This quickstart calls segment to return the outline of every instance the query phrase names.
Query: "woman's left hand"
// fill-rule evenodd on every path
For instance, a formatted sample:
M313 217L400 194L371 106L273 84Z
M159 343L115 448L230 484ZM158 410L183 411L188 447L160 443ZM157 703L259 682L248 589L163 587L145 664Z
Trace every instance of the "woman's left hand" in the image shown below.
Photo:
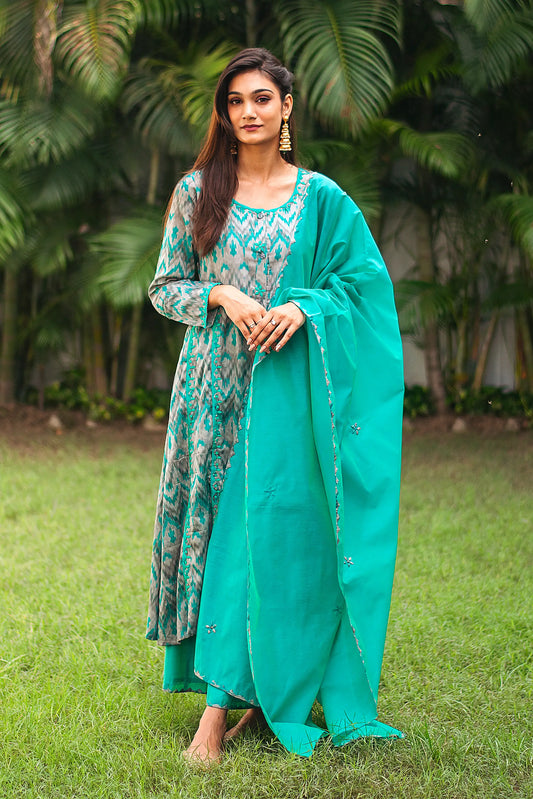
M247 340L249 350L260 348L260 352L270 352L273 348L276 352L282 349L296 331L304 324L305 316L301 310L292 301L270 309L254 327Z

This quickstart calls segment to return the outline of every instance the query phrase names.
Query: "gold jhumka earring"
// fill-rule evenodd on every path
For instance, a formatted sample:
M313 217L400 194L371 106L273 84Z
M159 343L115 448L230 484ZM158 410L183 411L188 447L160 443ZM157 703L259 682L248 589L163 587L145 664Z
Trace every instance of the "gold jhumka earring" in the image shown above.
M290 152L292 149L292 144L291 142L288 124L288 117L283 119L283 123L281 128L279 148L280 152Z
M236 156L238 153L237 147L237 143L235 140L231 142L230 148L230 154L234 156Z

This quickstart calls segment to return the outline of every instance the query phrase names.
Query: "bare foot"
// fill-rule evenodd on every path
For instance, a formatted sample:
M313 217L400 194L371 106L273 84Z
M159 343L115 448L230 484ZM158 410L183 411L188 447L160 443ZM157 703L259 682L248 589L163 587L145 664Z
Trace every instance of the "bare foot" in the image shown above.
M198 729L189 747L182 753L184 758L194 764L213 764L220 761L222 757L224 735L226 731L226 716L228 712L224 709L207 706L200 721Z
M246 711L236 725L229 729L224 736L224 740L229 740L237 737L243 734L246 729L255 729L267 727L266 721L260 708L253 708Z

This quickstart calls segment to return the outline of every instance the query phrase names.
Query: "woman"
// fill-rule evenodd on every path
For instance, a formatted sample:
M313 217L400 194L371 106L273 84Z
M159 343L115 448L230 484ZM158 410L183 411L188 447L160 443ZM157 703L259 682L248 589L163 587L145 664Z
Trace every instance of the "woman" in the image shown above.
M179 181L169 207L161 253L149 296L158 312L189 325L178 364L172 398L156 518L147 637L165 646L164 689L207 693L207 708L185 757L201 762L220 759L224 736L230 737L263 718L288 750L308 756L325 732L310 721L314 700L321 702L327 727L336 746L365 735L397 736L402 734L376 720L376 705L396 550L403 378L401 348L391 285L383 262L358 208L331 180L294 165L291 74L266 50L253 48L236 55L219 78L209 133L192 172ZM236 727L226 733L227 709L248 709Z

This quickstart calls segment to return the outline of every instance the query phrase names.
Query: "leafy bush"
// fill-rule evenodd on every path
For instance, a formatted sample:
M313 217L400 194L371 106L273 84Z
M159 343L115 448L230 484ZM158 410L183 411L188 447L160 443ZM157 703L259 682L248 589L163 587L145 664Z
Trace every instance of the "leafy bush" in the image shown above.
M458 396L448 396L448 405L451 412L457 415L490 415L504 417L524 417L533 420L533 394L521 391L509 391L500 387L486 386L477 392L469 388L463 388ZM404 409L404 415L410 418L433 415L436 411L428 388L418 385L413 385L405 388Z
M100 422L105 422L120 419L125 419L133 423L142 421L148 414L152 415L155 421L164 422L167 416L170 398L170 391L140 387L135 389L129 402L112 397L99 394L90 397L84 385L84 375L82 370L75 369L67 371L62 380L54 382L45 388L44 394L45 406L49 408L64 408L70 410L79 410L87 414L90 419ZM27 394L27 401L33 404L37 404L38 396L36 389Z
M95 421L110 421L116 419L126 419L130 422L135 423L141 422L150 413L156 422L164 422L167 418L170 397L169 392L158 389L147 389L140 387L135 389L129 402L110 397L95 397L91 402L89 410L89 417Z
M474 415L490 415L508 417L522 417L533 418L533 395L527 392L517 391L509 391L499 387L484 386L478 392L467 388L460 391L459 398L450 399L449 403L452 411L459 415L467 414Z
M100 422L125 419L133 423L140 422L150 413L156 422L164 422L167 417L171 393L167 390L136 387L129 402L112 397L99 395L89 396L84 385L84 376L82 370L71 370L66 372L62 380L47 386L44 393L46 407L79 410L87 414L90 419ZM485 386L477 392L469 388L462 389L458 397L448 397L448 405L451 412L458 415L491 415L505 417L525 417L533 422L533 394L520 391L508 391L500 387ZM405 387L404 406L404 415L411 418L432 416L436 411L429 389L419 384ZM27 401L34 404L37 402L37 392L33 391L27 395Z
M124 418L128 418L128 404L121 400L107 396L95 395L91 400L88 415L93 421L109 421Z
M67 371L61 381L56 381L45 388L44 393L45 406L56 408L62 407L72 410L77 410L88 411L91 405L91 401L84 384L84 372L78 369L73 369Z
M434 414L435 410L432 398L428 388L420 385L405 387L404 402L404 415L410 418L415 418L419 416L429 416Z
M133 391L132 398L128 406L128 411L127 416L128 420L133 422L142 420L147 414L151 413L155 421L163 422L167 417L170 400L170 392L165 390L157 389L147 389L142 387L138 387Z

